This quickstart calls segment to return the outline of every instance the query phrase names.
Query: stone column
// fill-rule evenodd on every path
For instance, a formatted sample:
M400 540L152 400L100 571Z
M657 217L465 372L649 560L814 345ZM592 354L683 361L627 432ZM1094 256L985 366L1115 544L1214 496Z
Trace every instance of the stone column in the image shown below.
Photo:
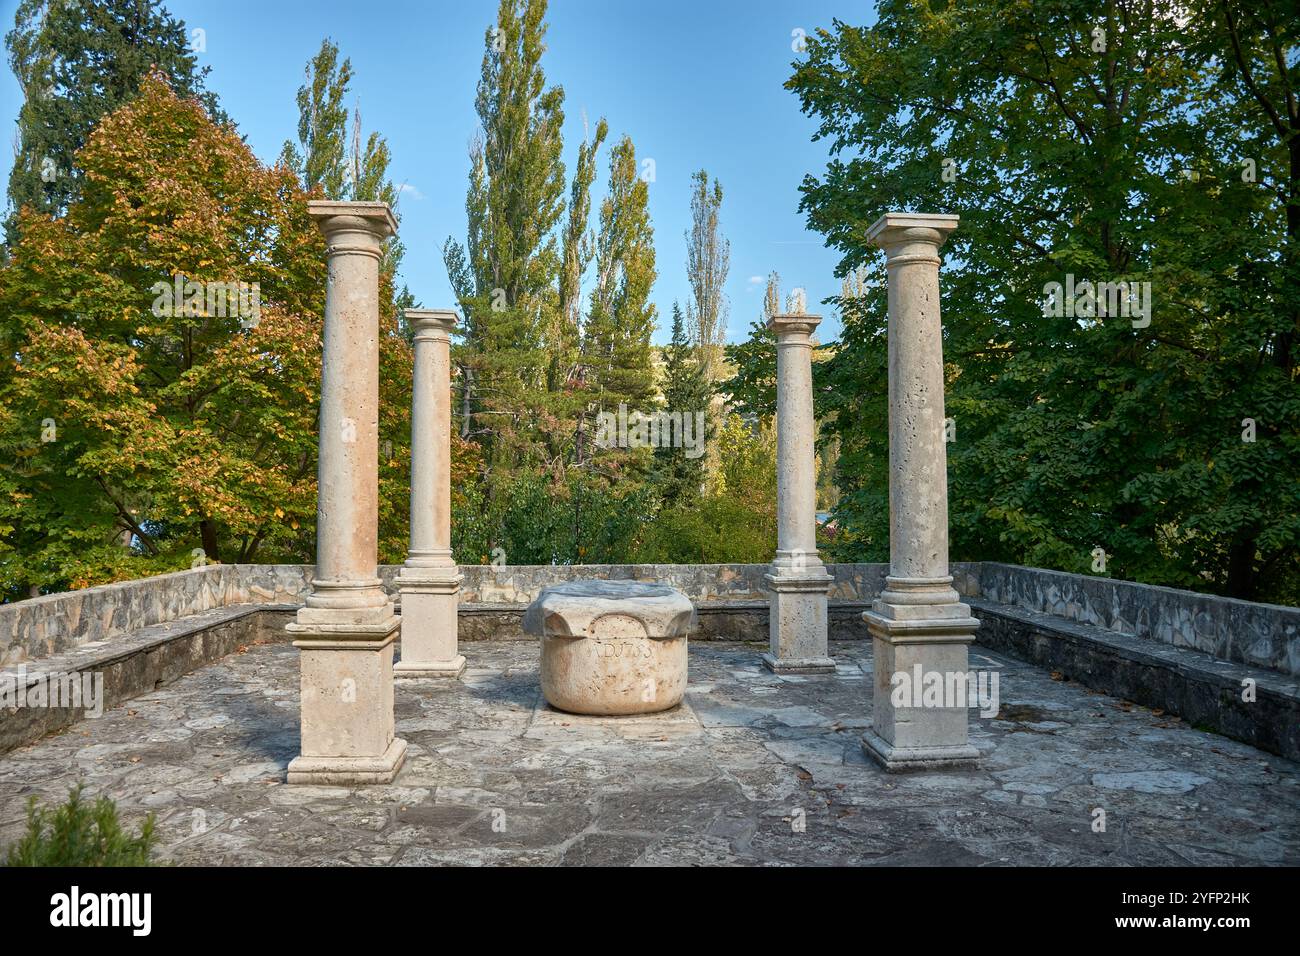
M394 668L397 677L460 677L467 663L458 652L457 616L461 578L450 547L450 438L451 434L450 337L458 318L454 310L408 310L404 313L415 332L411 451L410 546L405 563L397 578L402 602L401 659Z
M801 314L772 315L768 327L777 334L777 474L778 538L776 554L766 578L770 592L770 651L761 658L776 673L834 673L835 667L827 652L827 595L832 578L826 571L816 548L815 420L813 407L811 334L821 320L820 316Z
M306 604L287 628L301 652L301 754L288 765L289 783L338 784L391 782L405 758L406 742L395 737L392 676L394 645L401 624L377 575L379 316L379 261L384 239L396 233L396 223L386 203L314 201L307 206L327 241L328 279L324 319L318 469L317 564Z
M968 673L968 648L978 624L953 587L949 572L944 392L938 249L958 223L958 216L888 212L869 227L868 238L886 251L888 276L888 324L890 481L890 570L884 590L864 617L872 636L874 656L873 723L863 736L864 750L890 770L973 764L980 754L969 742L965 678ZM935 680L946 693L934 697Z

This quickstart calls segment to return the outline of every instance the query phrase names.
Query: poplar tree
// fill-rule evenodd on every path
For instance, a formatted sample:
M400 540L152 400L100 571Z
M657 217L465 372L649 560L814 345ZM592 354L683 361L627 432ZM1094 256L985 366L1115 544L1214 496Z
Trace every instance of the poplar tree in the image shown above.
M554 357L552 376L547 384L554 389L562 386L561 377L567 378L571 374L580 342L582 325L582 281L595 253L594 241L588 226L591 209L591 188L596 174L596 156L607 134L607 124L603 118L597 124L594 136L580 144L578 160L571 185L567 221L563 236L562 254L563 258L559 279L559 309L547 343Z
M339 61L339 47L327 38L305 68L305 84L299 88L296 99L299 111L298 142L285 141L279 160L296 174L306 192L319 188L326 199L349 201L388 202L398 220L398 191L387 175L391 154L385 138L373 130L362 145L362 125L359 103L350 112L345 104L354 72L349 58ZM395 276L404 253L404 245L395 237L386 241L380 270ZM409 303L410 295L405 288L398 298Z
M305 190L310 191L319 185L327 199L348 199L348 112L345 101L353 73L350 60L345 58L339 63L339 47L326 37L318 52L305 67L305 84L298 89L296 101L299 112L298 145L286 140L281 153L281 161L297 174Z
M593 378L596 405L603 410L615 409L623 402L630 408L649 413L655 390L650 339L655 326L656 306L648 300L656 275L653 231L648 212L648 183L638 175L635 151L631 139L625 135L611 152L608 192L602 204L596 247L596 284L591 294L590 307L584 339L584 362Z
M476 104L481 130L471 147L470 183L466 203L468 230L464 246L449 237L443 251L450 280L465 317L465 346L458 351L462 388L462 435L480 442L489 471L536 459L544 453L546 435L558 429L547 385L549 334L558 327L561 251L555 228L564 214L565 171L561 158L564 93L558 86L548 87L540 61L544 50L546 0L501 0L496 25L487 30Z
M728 307L724 290L730 263L730 244L720 232L720 212L723 195L721 184L715 179L711 183L707 172L701 169L692 176L691 206L692 224L687 236L688 249L687 272L693 295L687 304L687 319L710 381L717 375L722 344L725 340Z
M591 187L595 177L597 153L607 134L607 124L602 118L597 124L594 135L580 144L578 160L570 190L570 198L562 248L563 259L559 277L559 307L555 315L547 349L551 356L546 386L552 395L563 396L564 401L555 401L556 412L564 419L575 419L573 442L573 460L578 466L584 463L588 446L586 369L581 360L581 339L583 327L582 283L595 252L594 240L588 227L591 209ZM558 429L552 436L552 445L568 436Z

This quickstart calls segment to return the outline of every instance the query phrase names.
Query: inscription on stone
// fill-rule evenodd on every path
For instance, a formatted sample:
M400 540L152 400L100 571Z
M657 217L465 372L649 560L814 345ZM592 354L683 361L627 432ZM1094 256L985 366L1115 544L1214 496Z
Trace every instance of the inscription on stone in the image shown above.
M653 656L653 650L647 640L622 640L592 639L596 655L600 658L639 658L648 659Z

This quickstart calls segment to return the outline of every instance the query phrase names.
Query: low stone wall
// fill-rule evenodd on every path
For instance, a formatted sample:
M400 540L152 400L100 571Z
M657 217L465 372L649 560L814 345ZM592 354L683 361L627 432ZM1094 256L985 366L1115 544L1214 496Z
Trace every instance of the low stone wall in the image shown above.
M698 627L689 635L692 641L768 642L769 606L765 600L728 602L718 601L697 603ZM537 640L522 630L522 618L526 604L466 603L461 606L458 618L458 639L463 642L492 639L497 640ZM864 639L869 635L860 614L870 607L870 602L831 602L828 612L828 636L830 640Z
M547 586L574 580L622 580L655 581L677 588L696 602L768 600L764 575L770 570L768 564L645 565L563 565L517 566L462 565L462 602L477 604L528 604ZM309 588L312 565L238 565L229 585L231 602L304 600ZM832 564L826 566L833 579L829 595L830 600L871 602L881 592L889 566L880 564ZM962 594L979 595L979 563L954 563L952 570L955 585ZM386 589L397 597L396 579L400 565L381 565L377 572Z
M313 565L216 565L0 605L0 666L52 656L91 642L109 640L138 629L237 604L301 604L306 598L314 569ZM573 579L612 579L659 580L678 588L698 603L766 600L764 576L769 566L755 565L698 565L462 566L464 580L462 599L466 604L528 604L548 585ZM835 579L830 596L833 601L870 601L880 592L887 568L884 564L847 564L827 566ZM954 565L954 574L965 593L978 593L978 564ZM394 580L401 566L381 566L378 573L386 588L398 598Z
M1300 608L1250 602L1118 580L987 562L980 567L980 597L989 601L1025 608L1173 646L1191 648L1224 660L1300 676Z
M1049 668L1065 670L1092 688L1165 709L1196 724L1277 753L1300 758L1300 687L1292 677L1300 668L1300 609L1244 602L1106 579L997 564L954 565L955 584L983 622L977 641ZM243 643L289 639L284 629L309 591L312 565L238 565L207 567L0 606L0 667L38 659L56 669L103 673L108 707L221 657ZM691 639L766 642L769 618L764 565L663 566L659 565L597 566L465 567L460 639L532 639L520 628L524 608L545 586L572 579L657 580L679 588L695 601L700 625ZM834 579L829 610L831 640L865 639L869 634L860 616L883 587L887 567L881 564L828 565ZM0 752L71 724L80 716L72 710L28 708L0 714ZM1245 708L1238 699L1241 673L1259 677L1259 702ZM391 592L398 566L384 566L379 575Z
M236 566L213 566L35 598L0 606L0 666L64 653L86 643L108 640L139 629L236 603L229 599L230 582L240 574Z
M953 563L954 584L962 595L1035 610L1173 646L1193 648L1223 659L1300 676L1300 609L1248 602L1095 577L992 563ZM218 565L0 605L0 666L51 656L90 642L112 639L137 629L236 604L299 604L306 598L314 568L310 565ZM685 592L702 609L718 606L700 637L752 635L760 618L732 604L767 601L764 564L721 565L462 566L464 616L480 605L487 610L473 624L465 623L467 640L496 613L513 622L512 612L501 608L526 605L548 584L577 579L659 580ZM859 604L869 604L881 591L888 566L882 564L828 564L834 580L831 590L832 638L866 637L865 628L852 620ZM399 566L382 566L378 573L391 592Z
M979 644L1024 660L1111 696L1166 711L1199 729L1212 731L1293 760L1300 760L1300 685L1290 677L1273 671L1222 660L1213 660L1193 650L1154 642L1051 615L977 600L973 611L982 623L976 635ZM1247 678L1254 684L1254 694L1248 700L1243 692Z
M102 644L93 643L43 659L32 665L20 664L0 672L0 700L31 700L29 686L43 681L72 679L88 689L85 680L97 683L103 696L98 702L106 711L222 658L242 646L288 639L283 627L292 617L294 609L276 605L251 604L206 610L173 622L156 623ZM35 741L48 734L67 728L86 718L90 700L84 697L85 706L28 705L0 707L0 753ZM52 694L42 699L54 704ZM57 702L68 702L63 695Z

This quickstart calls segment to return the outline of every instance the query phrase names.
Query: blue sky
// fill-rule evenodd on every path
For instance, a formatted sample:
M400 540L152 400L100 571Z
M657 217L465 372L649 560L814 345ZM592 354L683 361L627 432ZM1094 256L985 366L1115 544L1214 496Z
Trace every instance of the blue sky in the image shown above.
M611 130L592 197L596 210L604 190L609 144L625 133L632 137L639 157L654 159L655 180L650 186L650 210L655 228L659 276L653 293L662 321L655 341L664 341L672 302L689 297L685 266L690 174L702 167L724 184L723 229L731 244L729 341L743 340L761 309L762 276L779 271L785 293L797 285L806 289L809 309L827 315L818 337L828 341L838 335L838 321L819 301L839 290L833 271L839 256L804 226L797 187L805 173L820 174L828 157L825 143L812 143L813 122L799 112L797 99L783 88L793 62L792 30L829 26L834 16L856 25L875 21L872 3L769 0L551 0L544 67L549 83L562 85L566 94L565 161L571 173L583 119L607 118ZM352 103L359 101L364 129L386 135L393 155L390 176L407 187L400 204L406 254L402 277L426 308L453 303L440 251L448 234L463 239L468 144L477 125L472 103L481 63L483 34L495 19L496 0L364 0L168 0L166 7L190 27L205 30L206 47L198 62L211 67L208 81L260 159L273 163L285 139L295 137L297 114L294 100L307 61L329 35L353 63ZM19 90L7 69L0 84L0 113L10 131L19 106ZM4 32L12 26L16 0L0 0ZM13 151L0 149L0 173L6 182Z

